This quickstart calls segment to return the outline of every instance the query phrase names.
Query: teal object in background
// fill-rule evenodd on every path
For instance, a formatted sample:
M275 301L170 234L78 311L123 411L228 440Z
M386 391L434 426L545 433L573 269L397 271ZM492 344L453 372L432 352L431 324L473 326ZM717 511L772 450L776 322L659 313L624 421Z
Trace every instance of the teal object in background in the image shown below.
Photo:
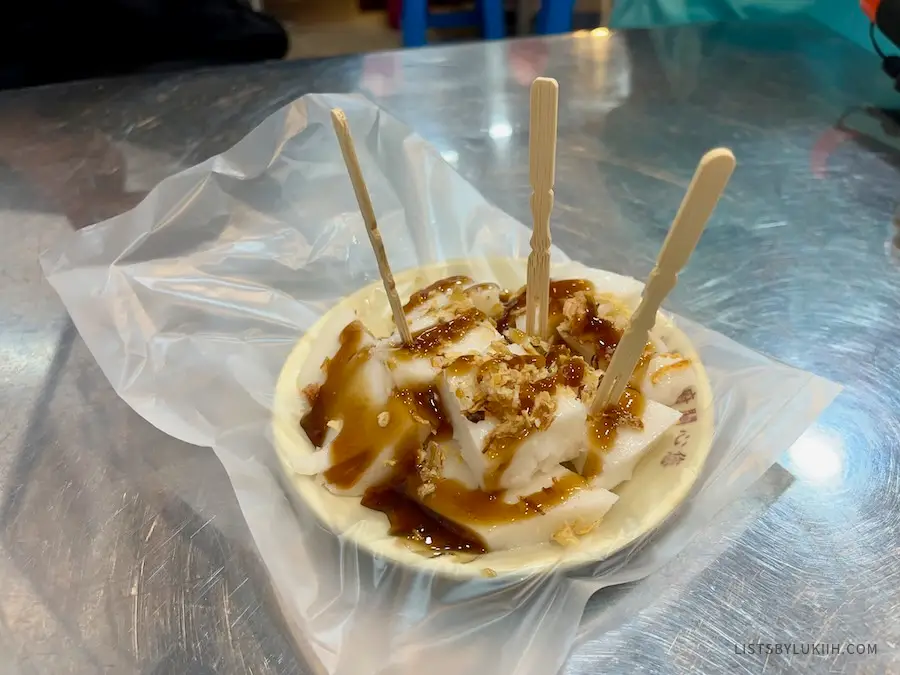
M874 53L869 36L870 22L860 7L858 0L843 1L839 0L816 0L812 8L807 12L809 16L868 50ZM897 51L891 42L876 29L876 38L881 49L886 53L891 54Z
M859 5L859 0L615 0L609 26L615 29L681 25L685 24L745 20L757 21L806 16L819 22L869 51L873 51L869 38L869 22ZM885 37L876 30L880 47L890 54L897 51Z
M614 0L610 26L614 28L639 28L688 24L692 23L781 18L797 15L811 8L819 0ZM855 0L842 0L853 3Z

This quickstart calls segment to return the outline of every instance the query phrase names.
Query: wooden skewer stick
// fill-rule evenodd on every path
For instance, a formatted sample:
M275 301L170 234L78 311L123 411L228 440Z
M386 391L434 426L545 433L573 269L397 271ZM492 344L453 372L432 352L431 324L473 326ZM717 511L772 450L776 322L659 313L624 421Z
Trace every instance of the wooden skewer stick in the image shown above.
M526 333L544 338L547 336L548 329L550 249L551 245L550 216L554 202L554 193L558 106L558 84L555 79L542 77L534 80L531 89L529 155L532 192L530 203L533 217L533 232L528 263L526 294Z
M368 190L365 183L345 113L340 109L336 108L331 111L333 125L356 197L378 265L379 271L391 308L395 325L404 344L410 344L412 340L411 334L395 284L378 226Z
M727 184L735 167L735 158L729 149L719 148L710 151L702 157L660 252L656 263L643 290L641 302L635 311L603 377L592 407L592 414L599 414L608 405L619 401L643 352L650 331L655 323L657 312L663 301L676 284L678 274L684 266L697 244L707 222Z

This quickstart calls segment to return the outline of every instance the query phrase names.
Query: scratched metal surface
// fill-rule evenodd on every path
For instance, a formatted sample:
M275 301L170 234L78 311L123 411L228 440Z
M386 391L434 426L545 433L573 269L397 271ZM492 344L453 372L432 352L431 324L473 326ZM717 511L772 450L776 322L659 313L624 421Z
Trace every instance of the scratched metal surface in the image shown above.
M314 672L303 658L303 641L285 627L223 471L211 452L168 439L118 401L39 272L37 254L60 233L118 212L136 202L160 177L225 149L276 108L309 91L364 91L439 147L446 158L502 207L527 220L527 85L537 73L559 78L562 96L554 239L570 254L598 267L646 274L698 156L712 144L730 145L741 165L672 302L672 307L757 349L847 385L845 392L817 426L680 558L652 578L598 596L584 620L596 622L595 608L638 598L646 607L620 627L579 643L566 673L873 673L900 672L900 596L898 585L900 406L900 271L894 243L900 243L897 128L865 111L866 106L900 104L874 58L829 33L801 23L766 27L713 26L606 36L601 34L485 44L54 87L0 96L0 674L116 673L171 674ZM736 656L733 643L875 641L878 656Z

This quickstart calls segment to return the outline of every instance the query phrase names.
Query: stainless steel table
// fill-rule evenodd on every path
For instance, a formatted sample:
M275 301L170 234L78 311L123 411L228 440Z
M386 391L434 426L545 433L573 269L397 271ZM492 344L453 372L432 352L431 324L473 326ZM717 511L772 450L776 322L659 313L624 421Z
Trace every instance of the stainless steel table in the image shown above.
M151 427L116 398L40 273L36 255L60 233L126 209L163 175L225 149L276 108L307 91L364 91L428 138L459 170L502 207L527 220L527 85L536 73L560 80L561 100L555 242L593 266L646 274L700 153L715 143L732 146L740 168L673 299L672 307L761 351L845 384L846 390L817 426L701 537L687 554L644 582L599 595L588 610L633 600L646 606L619 628L579 644L566 669L570 673L900 673L900 508L900 335L900 296L897 125L868 108L900 104L874 58L821 29L803 23L765 26L712 26L615 35L595 34L424 49L416 51L51 87L0 95L0 673L307 674L303 643L286 630L223 471L210 451L179 444ZM756 641L786 643L875 643L878 654L744 654L743 644Z

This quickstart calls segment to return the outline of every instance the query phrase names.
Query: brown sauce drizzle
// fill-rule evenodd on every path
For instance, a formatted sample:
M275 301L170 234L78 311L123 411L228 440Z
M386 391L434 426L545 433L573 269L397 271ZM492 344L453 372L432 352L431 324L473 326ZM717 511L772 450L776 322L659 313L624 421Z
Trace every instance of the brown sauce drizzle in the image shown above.
M423 426L427 423L427 416L419 416L412 414L407 403L408 397L403 391L392 394L385 407L377 407L369 403L344 409L343 426L329 448L332 466L323 473L326 480L340 489L348 489L354 486L374 462L379 459L385 448L393 445L393 454L390 459L402 465L415 456L427 431ZM378 415L386 411L390 419L383 428L378 422Z
M562 318L562 312L565 301L579 292L589 292L593 290L593 284L586 280L580 279L551 281L549 289L548 318L548 324L551 330L557 326ZM497 330L504 334L508 328L514 328L517 317L525 311L527 300L526 289L523 287L505 303L504 311L497 323Z
M558 362L574 358L582 358L576 355L564 342L558 342L550 345L546 354L547 366L549 367Z
M427 425L431 430L429 439L439 441L452 439L453 430L435 386L416 389L411 388L398 390L393 393L385 409L389 416L389 421L384 428L378 424L378 412L374 406L357 416L348 416L345 426L331 447L332 466L324 473L325 480L340 488L346 489L355 485L387 445L394 444L394 452L390 460L394 462L392 474L385 482L389 484L395 483L414 470L417 454L423 443L423 435L428 432L421 425ZM349 439L343 439L346 427L351 427Z
M486 320L486 316L479 310L473 308L465 311L451 319L412 334L412 344L400 348L399 353L403 353L419 355L429 355L434 354L450 343L458 341L472 330L481 322Z
M581 279L551 281L550 288L549 315L548 325L552 332L563 320L563 308L567 300L582 292L587 293L590 299L587 309L581 321L570 326L571 335L581 342L591 345L595 356L594 365L600 367L608 363L622 335L613 322L598 315L596 307L596 301L593 297L593 286L589 281ZM505 304L504 311L497 323L497 330L504 334L509 328L515 328L516 319L526 310L527 296L524 287Z
M468 489L457 481L445 479L436 482L434 491L424 499L425 505L411 497L417 486L416 479L410 479L405 486L385 489L379 487L368 490L362 500L363 506L385 513L389 519L391 535L405 538L437 553L454 552L483 553L487 551L487 546L477 533L466 527L460 526L459 522L483 525L515 522L535 517L565 501L587 485L585 479L574 473L555 480L552 485L511 504L503 501L501 493Z
M570 358L561 366L559 376L564 385L577 389L581 387L584 377L587 363L581 358Z
M475 355L464 355L457 358L453 361L445 368L445 372L450 375L461 375L471 371L475 366L477 362Z
M651 382L654 384L658 384L666 374L689 367L691 363L689 359L681 358L680 360L664 365L659 368L651 374Z
M453 521L466 522L488 525L513 522L534 517L559 504L566 500L573 494L587 485L585 479L576 474L569 474L556 481L549 487L524 497L514 503L508 503L503 500L501 493L469 489L457 481L445 479L436 482L434 492L424 499L430 509Z
M390 525L389 533L394 536L401 537L437 553L458 552L481 554L487 552L487 547L479 536L470 530L439 516L400 490L387 488L370 488L361 499L362 506L384 513L388 518Z
M456 287L471 283L473 280L469 277L462 275L457 275L441 279L422 289L414 293L410 296L409 300L403 307L404 312L408 313L428 300L428 298L435 294L447 292Z
M363 451L329 467L323 474L326 481L335 486L344 489L348 489L357 483L359 479L372 464L374 460L374 455L379 449L372 446L370 451Z
M648 344L636 365L629 382L629 387L640 390L640 385L647 371L647 369L654 355L652 345Z
M368 354L359 353L364 329L360 322L354 321L344 328L339 336L339 349L326 368L326 380L316 393L310 410L301 420L300 424L315 447L322 447L328 429L327 422L333 418L328 415L336 413L345 401L343 387L344 383L368 358Z
M399 390L398 394L415 416L426 421L432 427L432 432L429 438L436 441L449 440L453 435L453 429L443 405L437 387L429 386L424 388Z
M371 357L371 349L361 349L364 330L360 322L351 322L340 334L338 351L327 365L325 382L320 387L310 410L299 423L315 447L323 447L329 429L328 421L338 421L342 426L329 447L331 466L324 474L325 480L341 489L352 488L388 446L394 448L392 460L402 465L415 456L421 446L426 424L443 437L452 436L452 430L434 389L394 391L383 406L368 399L357 380ZM383 413L387 414L384 426L378 420Z
M588 438L590 446L582 473L585 478L591 478L601 474L603 466L603 455L610 450L615 441L618 429L623 426L631 426L637 428L643 428L642 416L645 408L645 398L637 389L628 386L617 404L608 406L598 415L591 415L588 419Z
M573 337L581 342L590 344L594 352L595 366L602 367L608 363L620 340L622 335L612 322L598 315L595 303L591 301L588 305L587 309L581 321L571 324L569 329Z
M378 409L353 387L353 379L371 356L370 350L360 350L364 333L361 323L353 322L341 332L338 352L327 365L325 382L317 392L311 410L301 419L301 426L315 445L321 448L327 434L329 420L341 420L343 425L330 447L332 466L324 472L324 479L338 488L347 489L355 485L388 445L394 444L392 473L383 483L366 491L361 501L363 506L385 513L389 518L391 534L404 537L437 553L450 552L484 553L487 549L477 535L435 514L412 499L405 491L413 476L417 480L416 459L422 444L422 424L427 423L432 430L431 439L442 440L452 438L452 427L435 387L401 389L392 394L385 409ZM378 422L379 412L388 412L389 419L383 428Z

